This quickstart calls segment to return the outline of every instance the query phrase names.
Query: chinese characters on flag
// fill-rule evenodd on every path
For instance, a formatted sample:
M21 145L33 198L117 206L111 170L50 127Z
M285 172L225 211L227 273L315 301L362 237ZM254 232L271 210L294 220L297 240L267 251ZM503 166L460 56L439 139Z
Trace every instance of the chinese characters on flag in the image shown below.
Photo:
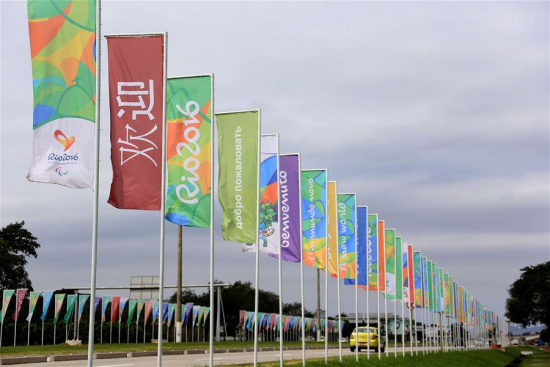
M160 210L161 204L162 132L163 117L164 61L164 34L160 35L107 37L109 60L109 93L111 128L111 159L113 170L113 179L108 203L120 209Z

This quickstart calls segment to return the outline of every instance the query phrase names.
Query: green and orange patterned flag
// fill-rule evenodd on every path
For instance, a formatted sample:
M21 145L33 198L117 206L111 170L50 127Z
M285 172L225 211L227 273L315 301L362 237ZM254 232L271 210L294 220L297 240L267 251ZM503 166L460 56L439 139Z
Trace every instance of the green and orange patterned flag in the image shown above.
M33 82L33 151L27 180L36 182L53 183L73 188L91 188L93 183L94 141L96 106L96 0L68 0L44 1L28 0L27 7Z
M386 295L385 295L387 299L395 299L396 297L396 234L395 229L385 229L385 250L386 260L385 264L386 268Z
M212 74L202 76L169 78L167 85L167 153L168 183L166 201L166 219L175 224L192 227L209 227L211 223L212 153L212 138L213 134L212 113L212 102L213 80Z
M63 303L65 298L65 294L56 294L55 297L55 308L54 319L54 323L57 323L58 318L62 308Z
M4 318L6 314L8 307L12 297L15 292L15 290L3 290L2 310L0 316L0 321L3 323Z
M325 270L326 266L327 236L327 203L328 199L327 194L327 169L319 169L317 170L302 170L301 173L302 236L303 246L303 258L304 264L320 269Z
M32 291L31 293L30 291L29 304L29 313L26 319L29 323L31 321L34 311L35 308L39 298L42 292L38 291Z

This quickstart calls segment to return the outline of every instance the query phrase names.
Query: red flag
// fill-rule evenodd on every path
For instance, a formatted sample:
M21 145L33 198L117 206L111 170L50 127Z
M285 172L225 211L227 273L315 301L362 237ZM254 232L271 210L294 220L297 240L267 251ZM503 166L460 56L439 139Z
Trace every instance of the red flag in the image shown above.
M151 312L153 304L153 301L146 301L145 306L145 316L144 322L147 323L147 320Z
M239 324L238 324L237 328L242 328L244 320L245 314L246 314L246 310L240 310Z
M120 209L160 210L161 202L161 183L163 112L163 92L165 87L164 72L164 34L137 36L108 37L110 109L111 125L111 159L113 170L113 179L108 203Z
M12 316L12 318L14 321L18 319L20 309L25 298L26 292L27 294L28 289L17 289L16 296L16 308L14 313Z
M110 321L112 322L116 320L116 318L119 308L120 301L120 297L116 296L114 296L112 297L111 308L111 317Z
M408 265L408 276L409 282L408 280L409 290L409 301L411 305L411 308L414 304L415 295L414 284L414 268L413 251L413 247L412 245L408 245L407 257L408 257L407 261Z

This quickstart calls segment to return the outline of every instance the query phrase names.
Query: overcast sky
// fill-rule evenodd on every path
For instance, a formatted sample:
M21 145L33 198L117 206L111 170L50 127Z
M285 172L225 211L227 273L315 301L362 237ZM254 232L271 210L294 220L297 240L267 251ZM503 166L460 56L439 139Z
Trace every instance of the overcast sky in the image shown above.
M366 205L424 255L434 261L487 306L503 315L508 286L520 275L520 268L550 260L549 155L549 2L220 2L103 1L103 34L168 31L168 76L215 73L215 111L262 108L262 133L280 133L281 152L301 152L303 168L328 168L330 179L337 181L341 192L357 192L359 204ZM1 227L21 219L41 243L37 259L30 259L28 270L35 290L90 286L92 192L26 181L32 145L32 81L25 1L1 1ZM107 201L111 179L106 44L103 39L102 106L98 264L97 286L128 286L132 275L157 275L159 270L159 213L114 209ZM242 254L240 244L224 242L220 233L221 213L216 199L216 278L228 282L254 279L254 256ZM184 284L208 283L208 229L184 228ZM177 227L166 223L166 284L176 284ZM284 302L299 301L299 265L284 264ZM277 292L277 261L262 255L261 288ZM306 308L315 309L315 270L305 268ZM343 312L353 312L353 289L343 286ZM334 297L337 282L331 281L330 295ZM336 314L335 302L330 302L329 314ZM363 291L360 306L365 307Z

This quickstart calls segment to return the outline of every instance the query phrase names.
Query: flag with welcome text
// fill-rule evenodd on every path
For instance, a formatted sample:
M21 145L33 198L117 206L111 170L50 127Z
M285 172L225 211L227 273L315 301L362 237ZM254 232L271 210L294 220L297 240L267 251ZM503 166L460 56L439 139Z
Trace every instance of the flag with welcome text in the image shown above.
M327 178L327 169L320 169L318 170L303 170L301 173L301 197L303 257L304 264L326 271L327 231Z
M218 156L219 164L218 187L218 196L222 209L222 233L224 240L242 243L253 243L257 241L258 225L258 204L259 170L260 114L259 110L230 113L216 114L216 123L218 139Z
M73 188L91 188L93 184L94 144L96 109L96 0L36 1L29 1L27 2L28 24L32 64L33 92L33 148L28 176L29 181L57 184Z
M357 218L356 209L356 194L339 194L337 195L338 209L337 219L338 221L338 249L340 264L340 279L355 279L356 273L356 256L355 252L356 248L356 222Z
M164 74L165 34L153 34L151 35L111 36L107 37L109 72L109 93L111 128L111 159L113 176L108 203L120 209L160 210L162 181L161 173L162 165L162 135L164 120L163 111L165 83Z

